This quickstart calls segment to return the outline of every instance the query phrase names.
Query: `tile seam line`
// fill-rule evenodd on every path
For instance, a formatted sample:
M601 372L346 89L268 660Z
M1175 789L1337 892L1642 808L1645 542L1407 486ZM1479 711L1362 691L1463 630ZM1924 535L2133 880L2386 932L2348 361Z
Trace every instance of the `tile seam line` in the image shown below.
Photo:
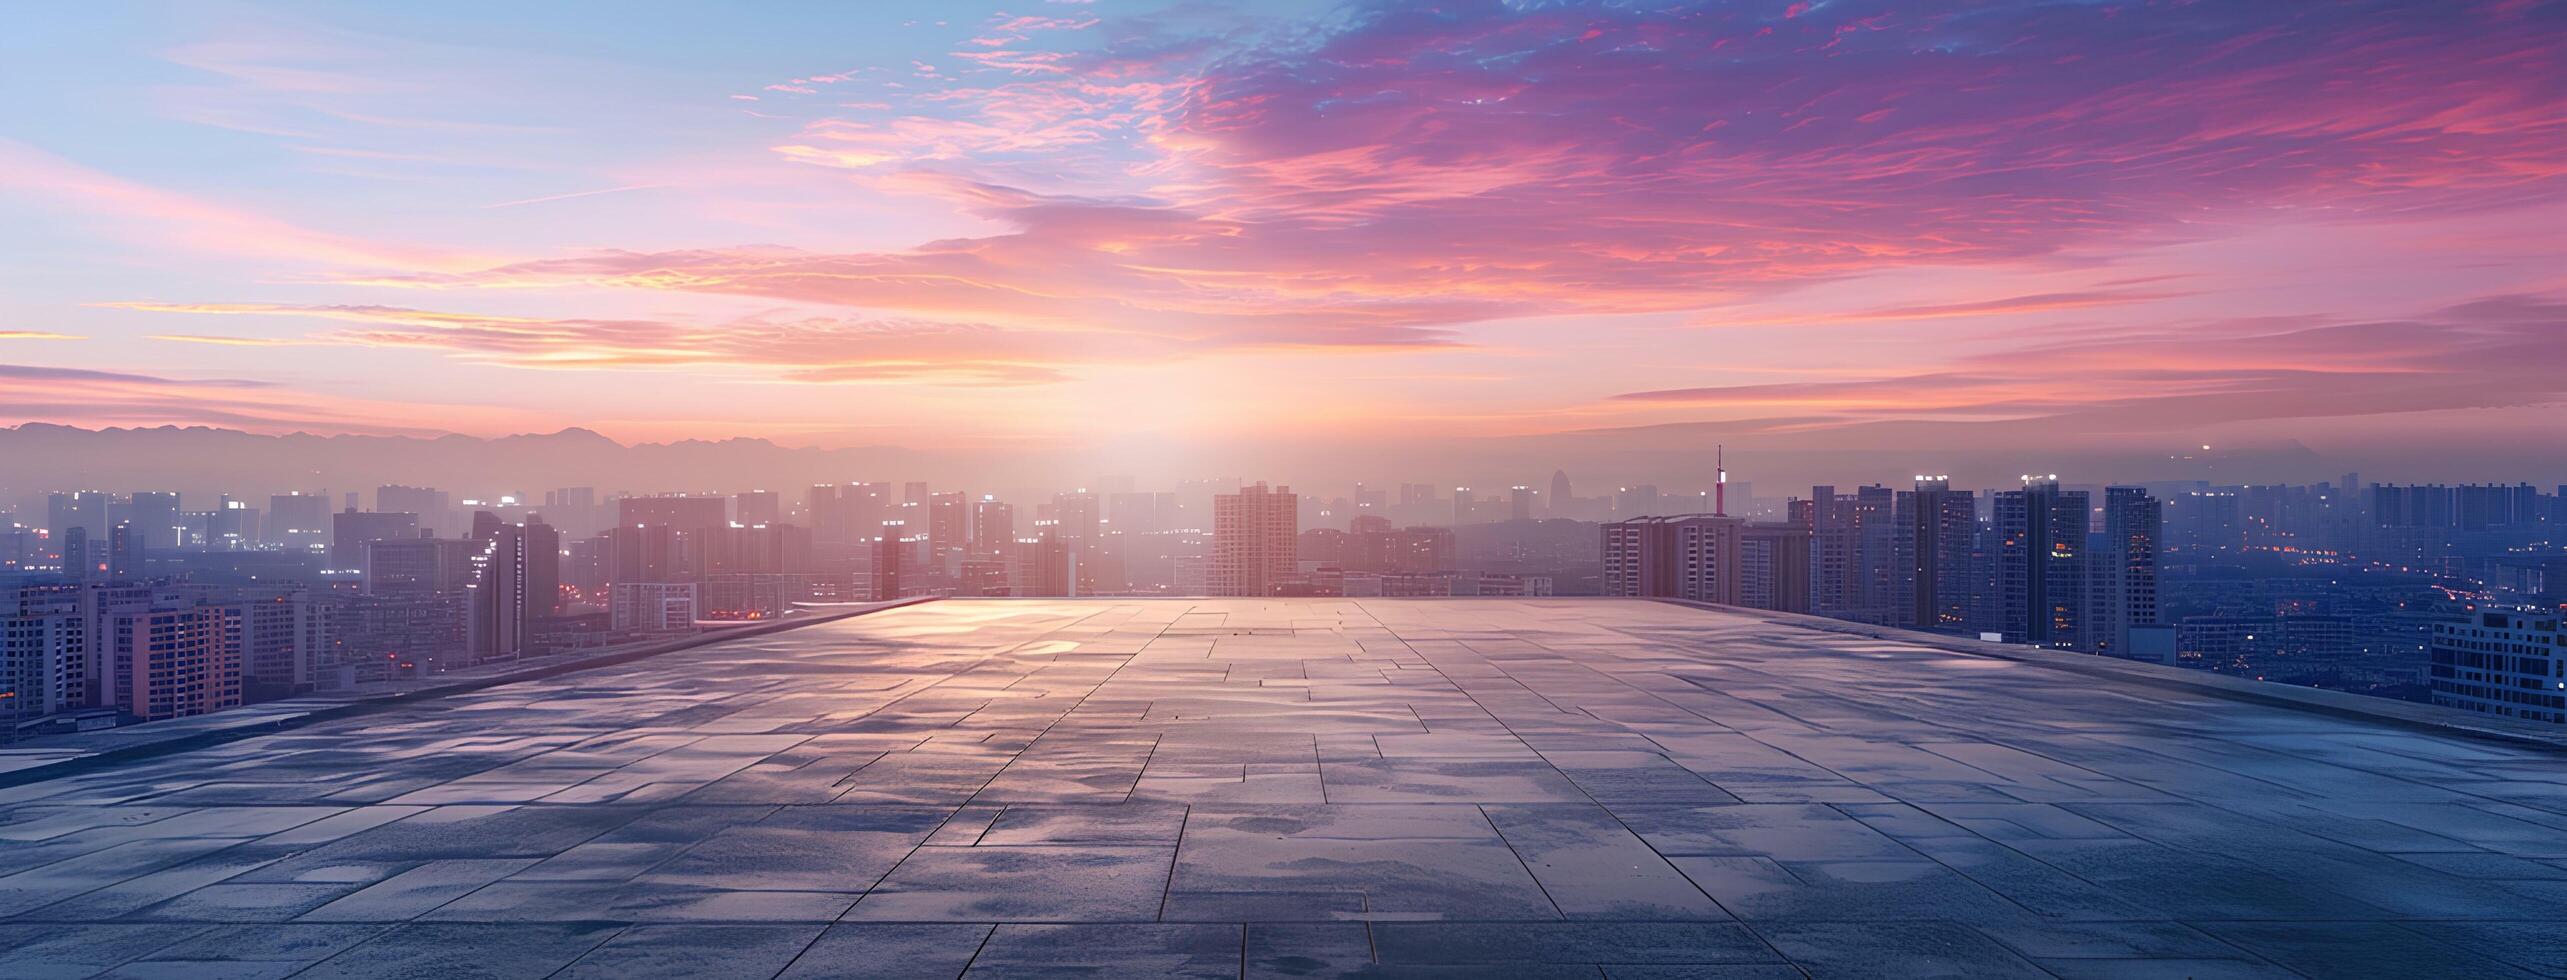
M850 922L847 916L854 914L856 908L861 906L862 902L891 880L898 870L926 848L925 840L949 823L964 810L975 806L975 801L1002 777L1006 771L1023 758L1024 754L1059 725L1064 722L1117 675L1146 652L1150 643L1145 642L1133 653L1125 656L1123 661L1110 670L1058 716L1043 726L1024 746L1019 748L968 796L964 799L941 821L922 838L919 844L914 846L879 877L848 907L831 920L833 924ZM1095 617L1095 612L1070 621L1067 625L1073 627ZM1151 643L1165 635L1167 627L1163 625L1151 634ZM1175 850L1171 848L1171 859L1170 881L1172 882L1176 857ZM1047 636L1057 633L1063 627L1054 627L1043 634ZM997 802L1001 812L1011 803ZM1163 890L1161 914L1164 914L1165 894ZM995 659L1002 654L992 654L984 662ZM1157 745L1154 741L1151 752L1154 757ZM998 817L993 816L992 827ZM1130 790L1125 796L1128 802ZM984 827L983 836L988 832ZM1183 832L1180 825L1180 837ZM976 951L975 963L978 955ZM1138 781L1136 776L1136 789Z

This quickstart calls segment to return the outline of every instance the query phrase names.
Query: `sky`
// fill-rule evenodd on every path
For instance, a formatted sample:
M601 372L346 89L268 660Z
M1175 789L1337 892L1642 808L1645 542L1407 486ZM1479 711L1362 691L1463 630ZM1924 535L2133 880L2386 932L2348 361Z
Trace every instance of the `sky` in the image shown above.
M2160 459L2199 445L2287 448L2383 466L2567 449L2567 3L1890 2L1247 4L1028 1L1003 4L55 4L13 11L0 65L0 424L210 425L262 432L497 435L582 426L626 442L754 436L797 447L899 446L993 456L1074 448L1103 466L1464 446L1534 456L1566 446L1916 455L1919 447Z

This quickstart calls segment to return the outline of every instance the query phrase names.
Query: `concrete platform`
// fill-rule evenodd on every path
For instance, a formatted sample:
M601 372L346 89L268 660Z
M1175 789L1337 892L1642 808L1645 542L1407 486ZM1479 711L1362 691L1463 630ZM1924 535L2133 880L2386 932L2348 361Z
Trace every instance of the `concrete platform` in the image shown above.
M1639 600L949 600L516 684L0 789L0 977L614 977L1411 976L1444 977L2515 977L2567 975L2567 753L2432 731L2405 719L2321 711L1801 624Z

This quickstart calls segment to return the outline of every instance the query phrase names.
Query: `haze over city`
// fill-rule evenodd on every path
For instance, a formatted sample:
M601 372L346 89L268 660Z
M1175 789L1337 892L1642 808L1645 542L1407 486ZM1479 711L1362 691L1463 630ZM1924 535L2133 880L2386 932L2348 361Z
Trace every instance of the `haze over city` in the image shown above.
M2567 977L2567 0L1458 0L371 4L229 0L19 6L0 35L0 977L1479 978L1614 980Z

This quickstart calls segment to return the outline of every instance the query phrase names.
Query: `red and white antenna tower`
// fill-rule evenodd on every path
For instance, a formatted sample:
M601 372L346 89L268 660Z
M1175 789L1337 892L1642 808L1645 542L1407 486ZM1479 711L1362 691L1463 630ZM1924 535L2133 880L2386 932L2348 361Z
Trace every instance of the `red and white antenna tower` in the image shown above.
M1717 471L1715 489L1715 516L1725 516L1725 490L1727 479L1727 473L1725 467L1725 444L1716 447L1716 463Z

